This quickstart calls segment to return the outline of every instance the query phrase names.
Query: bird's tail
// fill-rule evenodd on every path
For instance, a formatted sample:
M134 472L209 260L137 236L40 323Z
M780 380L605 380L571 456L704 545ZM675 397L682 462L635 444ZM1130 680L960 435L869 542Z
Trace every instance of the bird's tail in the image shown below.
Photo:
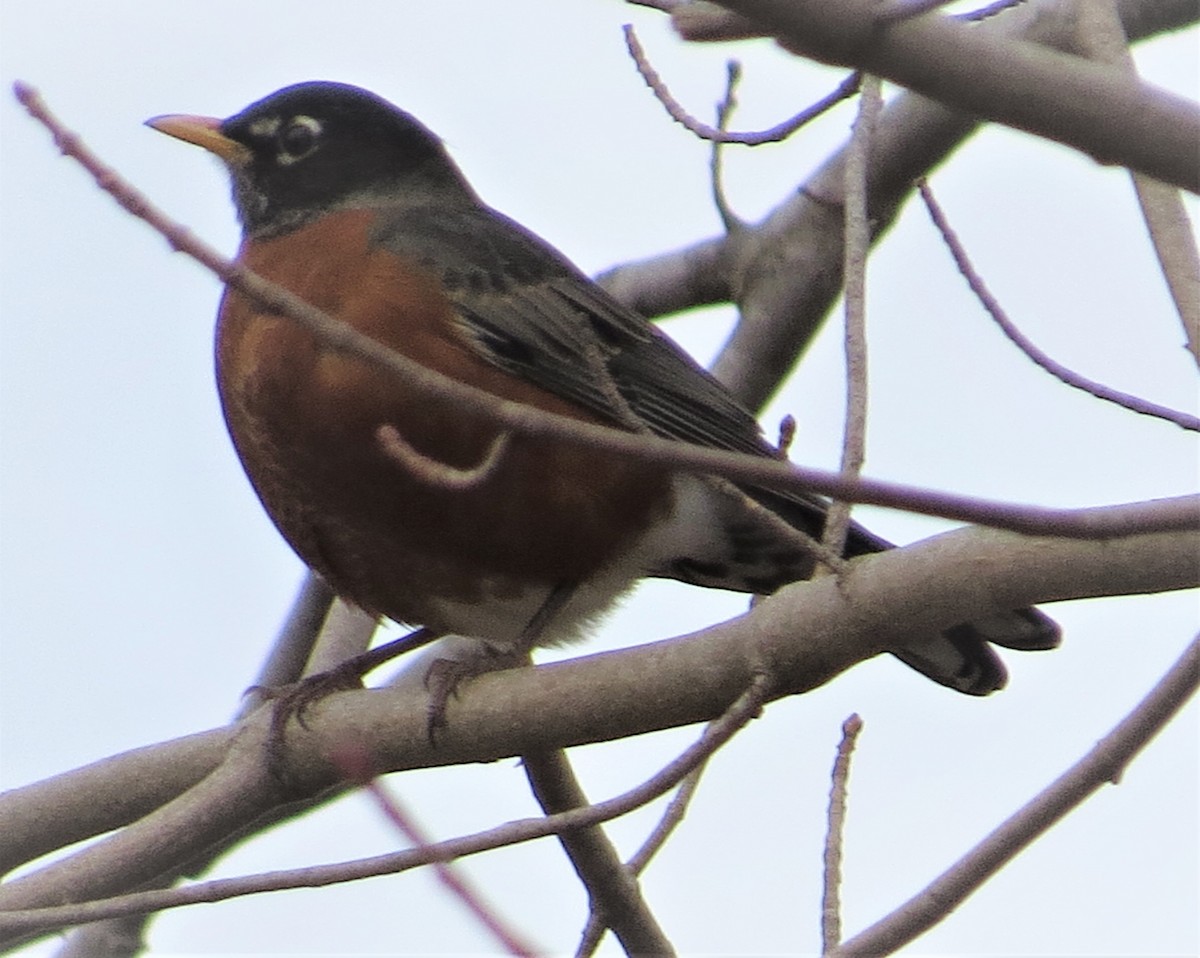
M966 694L985 695L1003 688L1007 681L1007 670L992 645L1020 651L1038 651L1056 648L1061 642L1061 630L1056 622L1038 609L1030 607L991 615L950 627L939 634L917 638L889 651L903 662L938 683ZM851 556L885 551L894 545L853 522L847 540L846 555Z

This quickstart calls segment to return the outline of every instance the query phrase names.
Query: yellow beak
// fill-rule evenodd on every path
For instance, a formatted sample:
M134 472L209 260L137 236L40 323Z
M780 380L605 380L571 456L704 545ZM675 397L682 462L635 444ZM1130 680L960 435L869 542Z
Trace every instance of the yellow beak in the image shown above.
M217 118L180 114L157 116L146 121L146 125L160 132L200 147L212 153L231 166L244 166L250 161L252 154L248 147L222 134L219 129L223 121Z

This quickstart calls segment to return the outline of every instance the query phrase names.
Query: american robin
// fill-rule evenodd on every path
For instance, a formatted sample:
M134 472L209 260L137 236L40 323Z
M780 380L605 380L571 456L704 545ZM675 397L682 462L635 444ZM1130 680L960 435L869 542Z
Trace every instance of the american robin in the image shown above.
M327 348L305 329L230 288L220 304L216 351L218 383L227 425L246 471L270 517L300 557L342 597L371 613L512 649L571 640L641 577L663 577L707 587L763 594L812 574L815 561L794 530L819 538L829 504L819 497L683 474L551 438L502 433L501 427ZM226 120L175 114L152 119L149 126L214 153L228 166L243 233L238 259L244 265L415 362L503 398L583 421L764 457L776 456L750 413L664 334L605 292L553 247L482 202L434 134L415 118L367 91L334 82L307 82L280 90ZM985 694L1005 685L1005 668L988 643L1024 650L1052 648L1060 639L1057 624L1036 609L1021 609L907 640L892 653L937 682L969 694ZM892 545L854 523L845 550L848 557L885 550Z

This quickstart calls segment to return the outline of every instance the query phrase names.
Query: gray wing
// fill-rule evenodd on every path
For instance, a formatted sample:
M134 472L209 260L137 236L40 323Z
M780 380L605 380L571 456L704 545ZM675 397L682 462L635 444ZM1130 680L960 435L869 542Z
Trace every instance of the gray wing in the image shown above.
M439 276L454 301L465 330L486 360L577 404L617 426L647 429L659 437L767 457L777 455L764 439L756 419L724 387L657 328L610 296L551 246L504 216L483 207L460 211L451 219L425 208L407 208L381 218L374 240L389 249L413 255ZM806 531L820 533L826 503L817 497L745 486L743 490ZM886 548L884 541L868 536L851 544L853 553Z

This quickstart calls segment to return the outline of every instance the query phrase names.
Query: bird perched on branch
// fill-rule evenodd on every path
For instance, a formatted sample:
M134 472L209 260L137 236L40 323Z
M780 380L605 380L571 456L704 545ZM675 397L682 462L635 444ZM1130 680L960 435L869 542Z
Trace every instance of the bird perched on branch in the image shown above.
M310 331L231 288L221 303L217 334L218 383L226 421L246 472L269 515L299 556L343 598L371 613L520 652L573 638L641 577L666 577L701 586L761 594L811 576L828 504L817 496L713 479L546 435L510 433L487 417L328 347ZM424 367L507 400L591 424L761 457L777 457L751 414L665 335L600 288L550 245L482 202L434 134L413 117L369 92L341 84L311 81L280 90L226 120L173 114L148 121L156 129L209 150L227 164L243 232L239 263ZM936 682L969 694L985 694L1005 685L1005 669L989 643L1022 650L1051 649L1060 637L1055 623L1036 609L1000 610L935 634L904 637L892 653ZM847 558L883 550L891 544L852 523L844 550Z

